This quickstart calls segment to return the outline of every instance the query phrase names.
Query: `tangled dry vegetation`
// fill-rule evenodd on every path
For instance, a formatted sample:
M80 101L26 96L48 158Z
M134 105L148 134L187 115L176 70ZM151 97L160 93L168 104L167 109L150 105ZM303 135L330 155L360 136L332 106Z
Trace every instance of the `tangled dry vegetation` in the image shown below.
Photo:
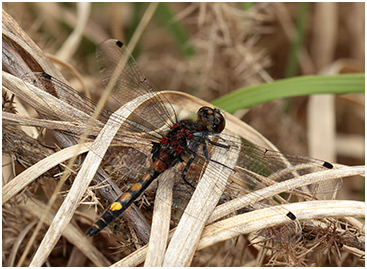
M81 90L87 96L97 101L102 87L94 66L94 50L97 43L112 37L128 41L135 21L140 22L143 13L135 13L142 7L131 3L81 4L77 13L74 5L63 5L59 3L8 3L3 5L3 65L7 69L3 74L3 124L2 128L3 172L3 266L29 265L70 266L107 266L111 264L129 266L143 264L147 253L150 225L154 201L154 187L138 200L131 211L94 240L87 239L84 233L105 207L133 182L133 169L122 170L135 164L129 163L123 148L109 157L98 171L100 184L81 193L82 201L70 201L77 211L71 213L71 220L59 223L64 226L61 238L54 237L49 228L62 203L66 200L76 176L81 169L82 158L78 157L70 167L67 162L74 154L88 151L89 147L66 147L53 130L66 130L81 136L86 127L68 108L49 103L45 107L34 98L32 106L21 101L26 93L17 89L22 87L20 76L31 71L45 71ZM295 3L260 3L246 7L240 4L214 3L171 3L173 18L162 23L164 17L159 9L140 34L138 64L147 77L161 89L184 91L207 101L211 101L238 88L284 78L291 41L296 34L295 19L300 6ZM192 245L195 250L187 263L179 265L204 266L364 266L364 223L360 214L361 207L350 214L303 222L295 228L298 232L290 236L285 230L289 225L275 226L260 232L239 232L239 227L228 229L236 234L228 239ZM319 74L364 73L364 3L314 3L310 6L305 46L299 52L299 75ZM265 143L264 135L282 150L296 155L308 155L307 144L315 145L307 138L317 136L305 127L309 117L308 97L297 97L287 101L275 100L255 107L250 110L237 111L236 116L249 123L263 135L254 134L257 143ZM359 94L336 96L331 112L335 117L335 144L327 139L322 142L333 148L332 154L322 158L352 166L364 163L364 101ZM364 172L364 167L358 166L344 175L355 175L357 179L346 178L338 198L342 200L362 201L362 181L358 175ZM172 102L192 111L206 102L190 97L172 94ZM43 256L36 252L45 237L54 242L49 255ZM177 22L183 27L188 41L178 45L173 29ZM65 111L58 121L38 119L36 111L44 114ZM254 131L228 114L227 122L247 133ZM175 201L188 200L186 187L179 185L176 190L181 195ZM312 113L316 116L327 113L317 106ZM203 239L213 230L219 227L214 225L206 228ZM145 265L155 266L157 261L151 257ZM30 169L21 179L13 179L26 169ZM178 223L174 217L169 224L174 228ZM41 219L44 224L39 226L38 233L34 232ZM150 151L144 147L139 154ZM308 123L315 129L322 128Z

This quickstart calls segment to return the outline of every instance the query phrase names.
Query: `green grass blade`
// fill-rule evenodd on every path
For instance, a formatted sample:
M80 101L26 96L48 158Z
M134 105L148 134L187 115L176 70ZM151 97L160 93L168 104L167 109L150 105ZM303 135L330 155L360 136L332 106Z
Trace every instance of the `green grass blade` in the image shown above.
M233 113L239 109L248 108L261 103L280 98L318 94L335 94L358 93L364 93L365 87L365 78L364 74L342 74L344 75L325 76L315 75L298 77L280 80L270 83L266 83L239 89L216 100L212 104L230 113Z

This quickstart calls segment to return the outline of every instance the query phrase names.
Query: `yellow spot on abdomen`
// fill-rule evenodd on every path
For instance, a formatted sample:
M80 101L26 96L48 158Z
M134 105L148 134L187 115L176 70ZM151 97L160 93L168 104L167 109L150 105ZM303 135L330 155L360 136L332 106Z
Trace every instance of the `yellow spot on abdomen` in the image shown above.
M111 204L110 209L110 210L115 211L121 210L122 208L121 204L119 202L115 202Z

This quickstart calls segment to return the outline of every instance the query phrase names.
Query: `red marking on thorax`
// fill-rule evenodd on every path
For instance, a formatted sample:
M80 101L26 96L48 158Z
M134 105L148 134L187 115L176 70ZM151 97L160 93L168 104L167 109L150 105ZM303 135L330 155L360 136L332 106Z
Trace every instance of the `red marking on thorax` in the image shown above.
M184 151L184 147L179 144L177 148L176 146L176 151L179 155L180 154Z
M189 138L192 136L192 132L190 130L186 129L184 131L185 135Z
M186 143L186 141L185 140L190 138L193 134L193 132L189 129L179 123L176 123L172 125L172 127L171 131L167 136L163 136L160 141L161 144L167 144L173 146L175 150L178 154L180 154L184 151L185 147L182 145Z

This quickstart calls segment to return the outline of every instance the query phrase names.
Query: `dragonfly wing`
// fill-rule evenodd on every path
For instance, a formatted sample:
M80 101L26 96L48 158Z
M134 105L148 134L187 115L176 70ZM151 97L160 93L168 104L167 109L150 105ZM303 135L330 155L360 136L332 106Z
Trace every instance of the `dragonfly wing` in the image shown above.
M146 131L147 128L152 130L162 128L169 127L177 121L173 107L165 98L162 94L158 94L152 83L149 82L139 69L135 61L124 44L120 41L111 39L104 42L98 46L96 54L97 60L97 65L101 75L104 86L107 87L113 77L115 70L118 75L112 91L112 96L117 103L122 105L130 102L134 102L135 97L146 96L146 101L135 110L133 114L133 121L138 124L128 126L129 131Z
M332 169L333 165L328 162L307 157L301 156L286 155L280 152L267 149L253 144L247 140L241 138L240 153L233 176L240 183L246 186L252 191L277 183L281 182L300 176L313 173L314 172ZM321 194L333 193L341 187L342 183L342 178L327 181L307 186L307 189L310 194L314 196ZM232 143L232 139L231 135L221 135L221 137L226 143L232 147L238 147L238 145ZM327 188L324 188L324 184L328 186Z

